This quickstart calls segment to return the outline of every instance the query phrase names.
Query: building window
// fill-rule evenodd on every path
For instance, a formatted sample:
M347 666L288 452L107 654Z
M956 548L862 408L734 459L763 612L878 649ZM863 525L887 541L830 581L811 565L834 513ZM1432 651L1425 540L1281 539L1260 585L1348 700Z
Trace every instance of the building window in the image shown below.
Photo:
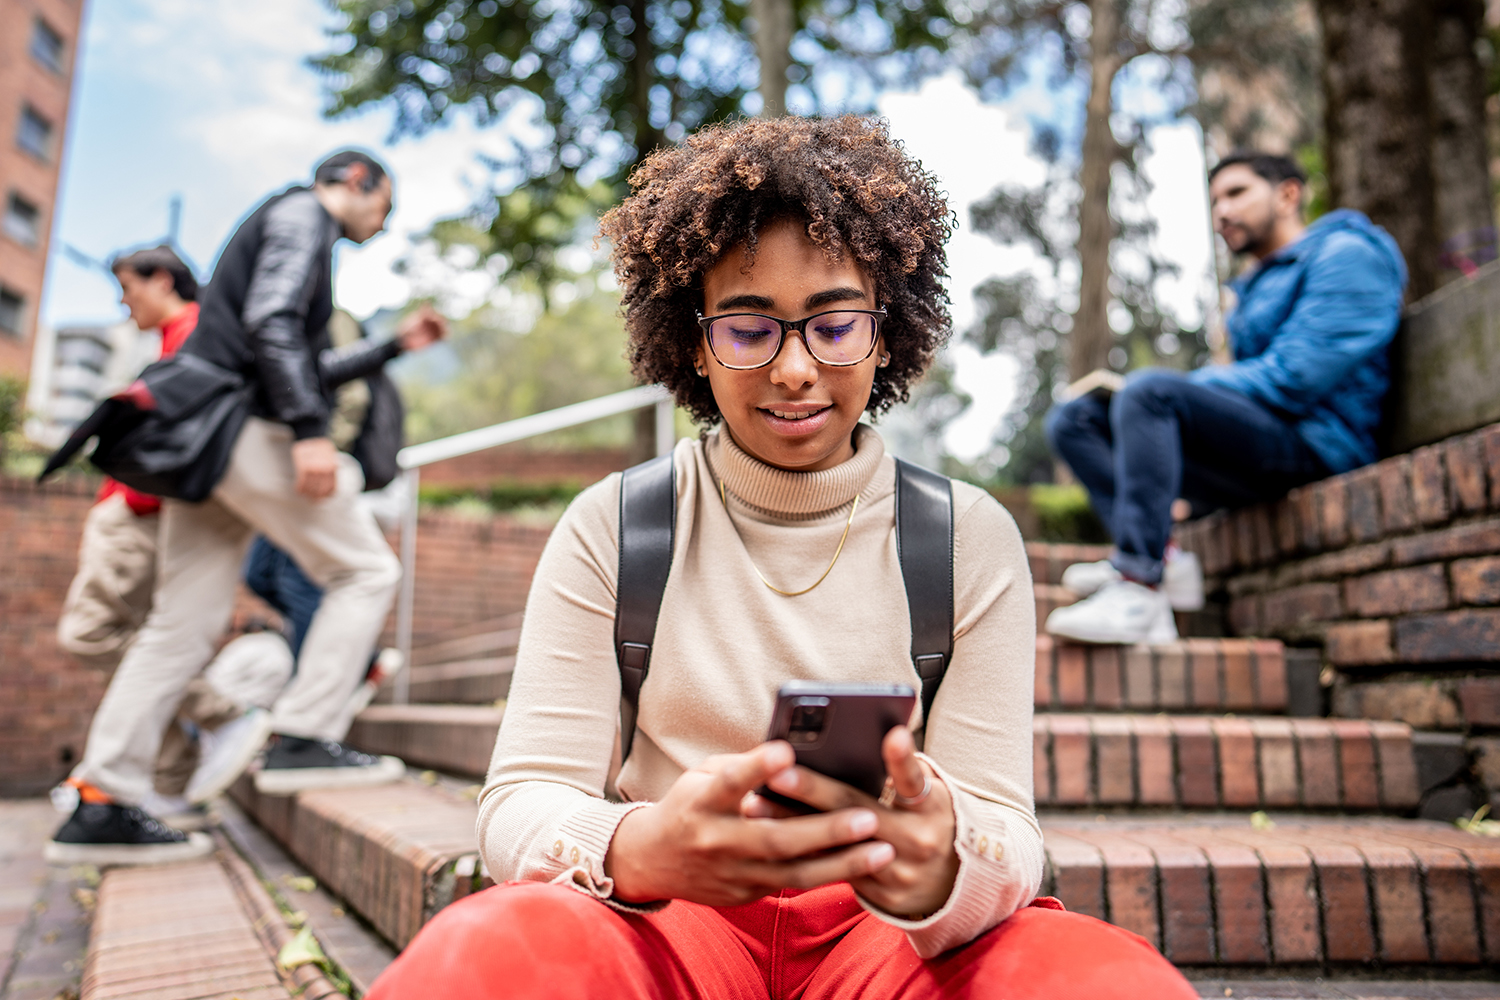
M22 326L25 300L18 294L14 293L8 289L0 287L0 330L9 333L19 336L22 332Z
M12 191L7 200L3 217L0 221L0 231L17 242L27 246L35 246L40 242L41 214L39 207Z
M39 18L34 22L30 48L30 52L33 58L53 72L62 73L64 69L65 44L63 38L44 21Z
M20 148L41 159L49 159L52 140L52 124L28 104L22 110L17 136L17 143Z

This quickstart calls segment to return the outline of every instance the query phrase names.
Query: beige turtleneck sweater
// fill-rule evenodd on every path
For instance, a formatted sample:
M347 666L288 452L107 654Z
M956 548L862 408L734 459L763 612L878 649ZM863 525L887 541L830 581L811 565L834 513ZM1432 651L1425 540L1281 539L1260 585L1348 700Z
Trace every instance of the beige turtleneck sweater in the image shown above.
M858 427L855 456L832 470L789 473L756 461L720 430L703 442L682 440L674 450L678 503L675 549L630 757L614 782L625 804L608 802L604 790L618 759L619 681L613 645L620 477L614 474L581 494L561 519L543 553L530 592L508 704L479 806L478 832L482 853L493 878L552 881L571 886L623 909L648 909L615 901L603 864L616 826L628 811L662 797L680 774L713 754L747 751L765 740L778 688L790 679L921 684L910 658L910 622L894 532L894 465L873 428ZM953 892L941 910L920 921L903 920L865 904L877 917L905 930L914 949L925 958L966 943L1033 899L1043 874L1042 840L1032 798L1032 715L1035 617L1029 569L1018 530L1003 508L979 488L955 481L955 625L953 655L925 733L925 753L953 794L960 868ZM843 552L825 581L806 595L788 599L761 585L756 569L780 589L799 590L818 578L836 549L856 493L861 497ZM720 499L719 480L727 487L729 512Z

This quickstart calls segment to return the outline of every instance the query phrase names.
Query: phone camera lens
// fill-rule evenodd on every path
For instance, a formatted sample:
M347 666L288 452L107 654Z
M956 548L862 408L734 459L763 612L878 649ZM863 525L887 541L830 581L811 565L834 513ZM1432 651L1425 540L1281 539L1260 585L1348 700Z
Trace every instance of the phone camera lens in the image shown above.
M816 742L820 736L826 724L827 706L819 704L801 704L793 707L788 730L789 741L795 744L804 744Z

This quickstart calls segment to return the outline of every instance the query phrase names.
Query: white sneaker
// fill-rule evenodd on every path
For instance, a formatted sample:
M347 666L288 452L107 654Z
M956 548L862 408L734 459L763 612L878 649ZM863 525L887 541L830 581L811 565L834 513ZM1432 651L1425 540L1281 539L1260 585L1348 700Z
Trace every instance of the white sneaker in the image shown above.
M204 803L220 794L243 773L267 742L271 733L271 713L255 706L243 715L214 730L203 730L200 735L200 763L189 782L185 795L190 804Z
M1078 603L1054 610L1047 619L1045 630L1053 635L1082 642L1115 644L1168 643L1178 638L1170 602L1165 592L1126 580L1121 580L1103 587L1092 596Z
M1162 587L1175 611L1198 611L1204 607L1204 579L1197 555L1172 546L1168 549L1164 561ZM1090 596L1106 586L1125 579L1108 559L1096 562L1072 564L1065 569L1060 581L1064 588L1081 597Z
M186 831L204 830L209 824L209 816L206 807L192 803L182 796L164 796L152 790L141 803L140 808L148 814L167 826Z

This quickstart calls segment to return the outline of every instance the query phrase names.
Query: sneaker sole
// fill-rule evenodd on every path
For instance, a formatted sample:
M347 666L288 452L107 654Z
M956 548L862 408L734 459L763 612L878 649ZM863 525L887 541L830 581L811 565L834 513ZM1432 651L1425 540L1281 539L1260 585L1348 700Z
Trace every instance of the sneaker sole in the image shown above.
M1118 633L1112 634L1067 628L1066 625L1055 627L1049 619L1043 630L1052 636L1082 643L1104 645L1133 645L1143 643L1149 645L1162 645L1177 641L1179 637L1174 624L1169 628L1159 624L1151 629L1143 636L1122 636Z
M254 775L256 790L265 795L284 796L307 790L371 786L392 783L405 777L406 767L402 759L392 756L383 756L378 764L364 767L292 768L262 769Z
M166 844L131 845L127 844L93 844L48 842L43 852L47 863L64 865L87 864L98 866L143 866L173 863L210 856L214 850L214 842L205 833L190 833L188 841Z
M246 740L238 756L228 762L233 767L228 767L201 783L190 785L184 796L192 804L204 804L223 793L250 765L263 748L271 734L272 722L271 712L262 710L257 717L256 739Z

